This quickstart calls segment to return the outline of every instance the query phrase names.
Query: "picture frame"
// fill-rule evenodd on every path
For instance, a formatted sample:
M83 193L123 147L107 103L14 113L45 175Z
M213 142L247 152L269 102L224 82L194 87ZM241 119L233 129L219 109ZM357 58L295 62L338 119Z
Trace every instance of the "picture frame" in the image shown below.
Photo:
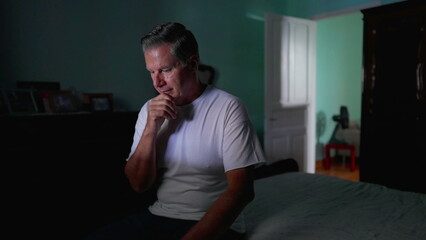
M55 82L35 81L17 81L16 83L16 87L20 89L29 89L33 90L34 98L39 112L42 113L46 112L47 113L51 113L49 99L49 95L50 91L60 91L60 82Z
M51 112L56 113L63 113L74 112L78 111L78 108L76 98L72 91L67 91L63 90L61 91L51 91L49 95L49 107Z
M6 109L9 114L31 114L39 112L36 104L33 91L29 89L0 89L1 93L2 101L0 105L2 114L6 113Z
M86 110L93 112L112 112L113 110L113 94L111 93L84 93L82 99L83 105Z

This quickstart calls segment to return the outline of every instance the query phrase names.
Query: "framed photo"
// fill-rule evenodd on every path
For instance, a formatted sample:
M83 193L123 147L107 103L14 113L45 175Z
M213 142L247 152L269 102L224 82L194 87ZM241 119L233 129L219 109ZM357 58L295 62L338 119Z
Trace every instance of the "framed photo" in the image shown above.
M33 90L33 93L36 104L37 104L38 112L42 113L44 112L51 113L49 99L49 93L52 91L60 91L60 82L51 82L29 81L17 81L16 83L16 87L20 89L29 89Z
M111 93L84 93L83 96L83 104L85 107L85 109L94 112L109 112L113 111L113 94Z
M75 95L70 91L51 91L49 95L49 100L50 110L54 113L59 113L74 112L78 111L78 109Z
M0 104L1 111L4 112L5 106L10 114L24 114L37 113L38 111L36 103L34 98L33 91L29 89L1 89L1 97L3 98Z

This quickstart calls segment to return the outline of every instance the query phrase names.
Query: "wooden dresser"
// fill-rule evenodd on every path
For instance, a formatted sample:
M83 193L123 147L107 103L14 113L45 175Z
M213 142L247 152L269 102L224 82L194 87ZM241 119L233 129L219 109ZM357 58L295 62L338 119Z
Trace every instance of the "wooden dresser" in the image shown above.
M0 116L0 158L3 164L2 170L6 185L6 214L11 227L15 226L26 231L17 231L13 234L31 234L32 238L51 239L79 239L94 229L126 214L139 205L137 196L131 189L124 175L124 164L130 150L134 132L134 127L137 117L137 112L117 112L115 113L86 113L52 114L20 116Z

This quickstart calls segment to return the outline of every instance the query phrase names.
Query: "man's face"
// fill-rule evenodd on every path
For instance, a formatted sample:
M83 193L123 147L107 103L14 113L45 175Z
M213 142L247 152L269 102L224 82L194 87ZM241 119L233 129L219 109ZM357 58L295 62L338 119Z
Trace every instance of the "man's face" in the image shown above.
M168 44L164 44L144 51L144 55L147 69L150 73L155 89L161 94L162 93L171 96L177 105L181 105L186 103L188 96L192 93L188 92L191 88L190 84L191 72L189 67L183 66L181 62L172 55L171 50L171 46Z

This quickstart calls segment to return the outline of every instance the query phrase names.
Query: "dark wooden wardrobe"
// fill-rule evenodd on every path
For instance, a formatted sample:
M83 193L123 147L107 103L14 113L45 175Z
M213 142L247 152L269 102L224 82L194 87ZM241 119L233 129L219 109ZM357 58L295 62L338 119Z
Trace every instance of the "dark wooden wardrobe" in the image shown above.
M375 183L402 190L426 193L426 40L426 1L417 1L411 0L363 10L364 18L363 63L363 82L360 155L360 181Z

